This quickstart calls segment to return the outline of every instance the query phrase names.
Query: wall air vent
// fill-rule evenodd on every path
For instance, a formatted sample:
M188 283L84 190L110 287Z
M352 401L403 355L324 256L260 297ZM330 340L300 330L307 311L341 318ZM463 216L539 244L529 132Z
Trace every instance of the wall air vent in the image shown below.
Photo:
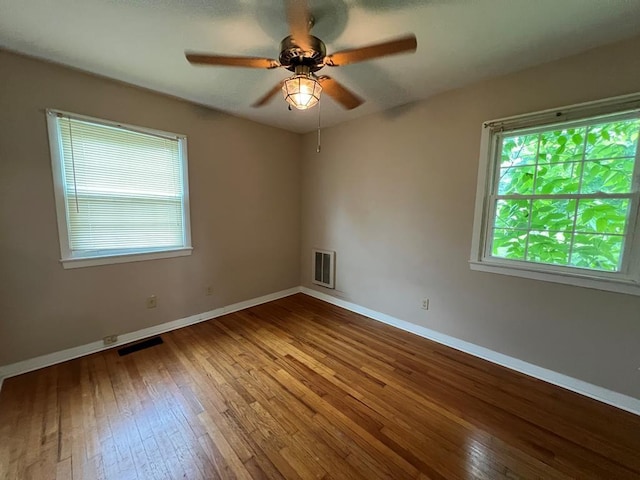
M333 289L334 285L335 259L335 252L323 250L315 249L313 251L313 262L312 266L313 278L312 283Z

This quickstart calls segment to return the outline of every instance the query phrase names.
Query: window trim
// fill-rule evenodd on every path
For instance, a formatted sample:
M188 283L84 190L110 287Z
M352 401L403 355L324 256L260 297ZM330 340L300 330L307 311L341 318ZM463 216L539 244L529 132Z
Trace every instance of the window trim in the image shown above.
M179 134L153 129L77 114L55 109L45 109L50 150L57 222L61 256L60 261L64 269L70 269L84 267L141 261L192 255L193 248L191 242L190 207L190 201L188 179L188 164L187 141L186 135ZM56 119L61 116L111 127L115 127L139 133L177 140L181 162L181 172L183 188L183 231L184 247L137 248L105 251L106 252L94 251L94 255L74 254L70 248L68 228L68 214L66 206L63 165L62 161L63 155L59 128Z
M496 169L496 153L499 137L496 133L528 129L539 129L569 122L577 122L599 116L619 114L640 108L640 93L595 101L493 120L483 123L480 147L471 252L469 263L471 270L521 277L627 294L640 295L640 214L638 206L640 193L640 147L636 152L636 166L633 180L634 192L632 196L628 228L630 233L625 251L629 254L621 272L603 272L492 257L487 252L489 245L488 237L492 222L491 189Z

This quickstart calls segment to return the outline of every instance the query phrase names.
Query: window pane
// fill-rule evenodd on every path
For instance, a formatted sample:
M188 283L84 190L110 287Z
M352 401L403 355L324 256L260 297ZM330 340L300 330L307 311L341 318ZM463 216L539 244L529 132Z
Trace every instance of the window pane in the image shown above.
M576 200L534 200L532 208L531 228L535 230L566 231L572 231L573 229L575 210L576 204Z
M586 152L586 159L620 158L621 157L634 157L636 151L638 139L638 131L640 127L640 120L636 119L626 120L596 125L589 128L588 139L588 144Z
M554 163L572 161L578 161L582 159L584 148L586 127L573 129L563 129L545 132L540 135L540 140L539 163Z
M181 153L178 139L132 131L124 128L65 117L57 119L62 147L62 161L67 209L69 249L81 255L91 255L91 252L119 251L128 249L153 250L185 246L183 198L184 194Z
M69 236L73 251L139 248L179 247L183 245L182 209L180 200L167 200L159 199L151 200L90 196L80 196L78 200L77 209L75 198L68 198L69 226Z
M618 236L591 234L576 234L574 237L574 243L570 262L573 266L591 269L607 271L615 271L619 270L622 249L623 247L623 236Z
M529 225L529 216L530 200L498 200L496 206L495 228L527 229Z
M536 128L536 133L525 130L496 135L500 138L494 188L495 202L494 218L490 219L488 240L491 244L491 256L527 262L608 271L619 271L630 222L629 216L635 191L634 174L640 172L636 157L640 125L640 118L622 119L623 113L616 122L609 119L579 120L575 122ZM623 198L607 198L612 195Z
M549 264L564 265L568 264L571 238L571 233L563 232L556 232L552 233L544 231L531 231L529 235L526 260L529 261Z
M497 229L494 229L493 234L492 255L496 257L519 260L524 260L527 231L523 230Z
M578 193L580 186L580 175L582 168L582 163L576 162L564 162L560 163L545 164L537 166L537 175L535 183L535 194L541 195L558 194L574 194Z
M628 193L632 191L632 182L635 159L630 159L588 161L584 163L584 173L582 183L581 193L589 194L601 192L604 193Z
M98 192L143 195L182 196L182 189L178 142L174 139L163 138L108 126L81 121L64 119L61 126L61 134L63 142L65 172L67 188L87 192Z
M576 223L576 231L601 233L624 234L629 204L629 200L625 199L584 199L579 201L577 222Z
M538 146L538 134L528 135L505 137L502 142L501 163L501 167L518 166L530 164L535 164Z
M501 168L498 189L498 195L518 194L527 195L533 193L533 185L535 166L526 166L524 167L511 167Z

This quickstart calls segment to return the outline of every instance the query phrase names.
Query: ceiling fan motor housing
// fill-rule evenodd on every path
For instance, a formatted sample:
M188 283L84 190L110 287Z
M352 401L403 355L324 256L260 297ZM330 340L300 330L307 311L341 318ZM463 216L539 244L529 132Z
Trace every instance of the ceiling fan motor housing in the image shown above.
M287 36L281 41L280 48L279 62L284 67L293 72L296 72L296 67L305 66L312 72L320 70L324 65L323 61L326 55L326 49L325 45L319 38L310 35L308 38L310 48L305 50L298 46L292 36Z

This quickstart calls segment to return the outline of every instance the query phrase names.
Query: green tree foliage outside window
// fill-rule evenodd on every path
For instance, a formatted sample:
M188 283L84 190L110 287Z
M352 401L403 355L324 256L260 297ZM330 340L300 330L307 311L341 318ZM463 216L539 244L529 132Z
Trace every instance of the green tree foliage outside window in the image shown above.
M534 133L512 133L501 136L498 151L500 158L494 189L494 220L491 242L491 256L507 259L612 272L620 271L628 230L634 190L633 179L637 153L640 119L636 118L616 120L577 126L573 128L554 127Z

